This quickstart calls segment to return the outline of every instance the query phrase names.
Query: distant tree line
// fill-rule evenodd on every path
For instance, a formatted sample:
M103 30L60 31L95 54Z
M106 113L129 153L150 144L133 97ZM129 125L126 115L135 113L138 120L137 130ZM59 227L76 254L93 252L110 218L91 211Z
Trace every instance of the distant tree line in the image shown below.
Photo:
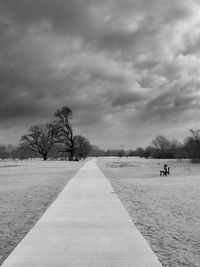
M31 126L26 134L22 136L18 146L8 145L0 145L0 159L20 159L35 158L42 157L44 161L48 158L53 159L70 160L68 161L83 159L89 156L96 157L108 156L123 157L131 157L136 156L148 158L175 158L177 159L188 158L195 162L200 162L200 129L194 130L190 128L189 133L190 135L185 138L183 142L181 142L175 139L171 140L167 139L164 135L157 135L146 148L139 147L135 149L126 150L122 149L112 149L104 150L95 145L91 145L88 139L81 135L75 135L73 127L71 122L73 114L71 109L67 105L56 111L54 115L54 119L51 123L47 123Z
M148 158L174 158L180 160L184 158L190 159L194 162L200 162L200 129L196 130L189 129L190 135L185 138L183 142L181 142L175 139L171 140L167 139L164 135L158 135L152 139L151 144L144 148L140 147L134 149L128 150L118 149L120 150L115 149L111 150L102 150L97 147L93 147L92 152L92 156L105 156L132 157L134 156Z
M189 131L190 135L185 138L183 142L181 142L175 139L171 140L167 139L165 136L161 135L156 136L152 141L150 145L145 148L138 148L134 151L131 152L137 156L149 158L174 158L178 159L187 158L192 160L192 162L200 162L200 130L194 130L190 129Z

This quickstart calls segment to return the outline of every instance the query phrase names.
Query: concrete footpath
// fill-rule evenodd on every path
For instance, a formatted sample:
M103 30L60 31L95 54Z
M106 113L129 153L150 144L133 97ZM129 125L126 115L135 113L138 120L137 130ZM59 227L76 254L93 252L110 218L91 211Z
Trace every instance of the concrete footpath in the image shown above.
M99 169L94 160L86 162L86 163L67 185L51 206L46 211L38 222L19 244L3 264L2 267L65 267L63 266L72 267L160 267L162 266L155 255L152 251L147 243L135 226L107 179Z

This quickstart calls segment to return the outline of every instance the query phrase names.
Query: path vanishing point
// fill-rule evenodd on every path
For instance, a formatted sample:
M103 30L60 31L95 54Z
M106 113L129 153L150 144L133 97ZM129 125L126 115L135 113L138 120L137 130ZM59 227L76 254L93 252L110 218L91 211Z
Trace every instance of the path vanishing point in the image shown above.
M101 267L161 267L162 265L132 221L107 179L99 169L94 160L86 162L86 163L67 185L50 207L46 211L40 219L4 262L1 267Z

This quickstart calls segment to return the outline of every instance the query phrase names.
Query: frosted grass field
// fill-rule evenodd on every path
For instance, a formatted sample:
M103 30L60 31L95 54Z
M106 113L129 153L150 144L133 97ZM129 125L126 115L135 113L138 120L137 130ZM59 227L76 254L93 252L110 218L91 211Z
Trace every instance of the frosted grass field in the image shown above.
M0 161L0 265L6 257L7 257L17 244L38 220L47 208L62 190L67 183L75 174L83 164L83 162L50 161L32 160L25 160L23 161Z
M186 161L180 163L173 160L168 161L162 160L151 160L135 158L103 158L96 160L99 166L110 181L119 197L137 226L151 246L165 267L177 267L181 266L196 267L200 266L200 171L200 165L196 164L192 164ZM27 161L0 161L0 265L23 237L33 226L67 183L74 175L83 164L83 162L49 161L45 162L39 160ZM159 172L163 167L164 163L168 163L171 168L171 174L167 177L160 177Z
M162 263L166 267L178 267L182 266L193 267L200 267L200 164L192 164L188 161L178 162L174 160L167 161L163 160L132 158L100 158L97 162L101 169L110 181L116 192L136 225L150 245ZM166 162L171 168L171 174L167 177L159 177L160 171Z

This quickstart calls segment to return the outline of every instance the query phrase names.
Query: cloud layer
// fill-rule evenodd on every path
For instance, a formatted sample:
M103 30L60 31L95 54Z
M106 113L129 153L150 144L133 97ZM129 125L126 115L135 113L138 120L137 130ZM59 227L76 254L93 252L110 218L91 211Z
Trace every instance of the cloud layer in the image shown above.
M22 0L18 2L10 0L0 0L0 127L1 131L0 142L11 142L16 143L21 135L31 124L41 122L50 118L56 109L64 105L69 105L74 111L74 125L77 132L85 135L90 138L92 142L104 147L116 147L122 145L134 147L141 145L146 145L155 134L162 133L170 137L182 137L186 135L189 128L199 128L200 78L200 5L198 0L178 0L173 2L166 0L65 0Z

